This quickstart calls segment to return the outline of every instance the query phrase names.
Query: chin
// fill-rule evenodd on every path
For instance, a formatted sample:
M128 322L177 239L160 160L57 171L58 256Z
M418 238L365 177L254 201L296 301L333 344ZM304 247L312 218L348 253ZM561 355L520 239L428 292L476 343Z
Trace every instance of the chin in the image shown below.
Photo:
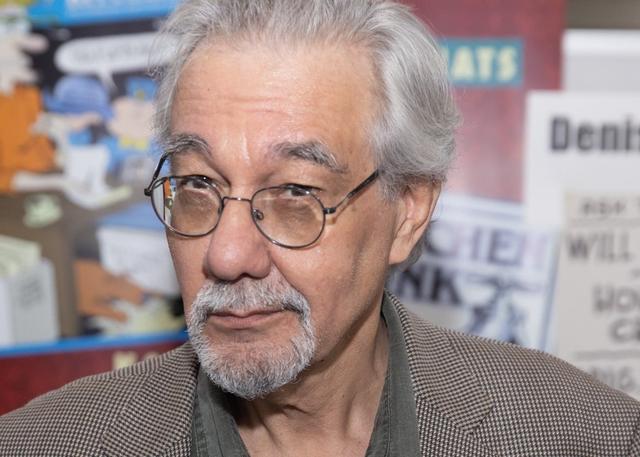
M234 335L230 341L212 341L203 330L191 335L191 341L200 361L201 367L212 382L222 389L239 397L249 400L263 397L296 380L312 361L316 351L316 340L312 327L303 323L295 334L278 342L261 340L252 335Z
M315 350L315 344L307 342L296 342L292 339L286 344L261 344L257 342L248 343L208 344L204 347L198 347L197 343L193 345L198 355L202 368L212 382L222 389L237 396L249 400L263 397L296 380L312 360Z

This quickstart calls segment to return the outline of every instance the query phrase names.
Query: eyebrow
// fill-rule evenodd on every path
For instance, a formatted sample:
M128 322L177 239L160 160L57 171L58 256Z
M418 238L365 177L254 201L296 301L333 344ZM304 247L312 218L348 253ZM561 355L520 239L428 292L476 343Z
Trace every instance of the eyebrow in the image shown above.
M340 164L331 150L319 141L313 140L301 143L287 142L283 142L277 143L269 147L270 154L282 158L292 158L311 162L326 168L331 172L343 174L348 171L348 167ZM191 151L200 153L207 158L210 157L212 150L206 140L196 134L190 133L182 133L169 136L163 143L164 154L169 158L170 163L174 164L174 157L179 157L180 153Z
M320 142L315 140L300 143L288 142L277 143L269 148L272 154L281 158L293 158L311 162L326 168L333 172L342 174L348 172L348 167L340 164L330 149Z
M181 133L172 135L171 135L162 142L163 156L167 158L170 168L173 170L177 162L180 162L180 157L186 152L193 152L197 153L206 159L210 159L211 148L205 139L196 134L190 133Z
M203 138L198 135L190 133L183 133L169 136L162 144L165 155L171 155L189 150L203 153L210 154L211 150L210 146Z

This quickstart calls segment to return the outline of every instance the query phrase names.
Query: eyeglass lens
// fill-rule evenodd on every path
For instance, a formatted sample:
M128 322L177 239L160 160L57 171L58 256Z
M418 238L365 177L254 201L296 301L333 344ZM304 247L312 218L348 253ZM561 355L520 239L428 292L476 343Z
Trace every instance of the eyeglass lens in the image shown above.
M319 236L323 229L324 221L323 207L318 199L306 190L293 187L274 187L261 190L255 193L251 201L252 217L256 225L263 234L275 243L290 247L302 247L313 243ZM169 177L159 180L153 188L151 198L155 211L165 225L176 232L188 236L200 236L208 233L216 227L222 212L223 205L221 196L211 184L196 176Z
M312 195L306 191L289 188L268 188L257 192L252 199L252 207L264 215L260 220L254 216L254 220L264 235L280 244L291 246L303 246L311 243L316 240L322 231L324 222L323 208L319 201Z

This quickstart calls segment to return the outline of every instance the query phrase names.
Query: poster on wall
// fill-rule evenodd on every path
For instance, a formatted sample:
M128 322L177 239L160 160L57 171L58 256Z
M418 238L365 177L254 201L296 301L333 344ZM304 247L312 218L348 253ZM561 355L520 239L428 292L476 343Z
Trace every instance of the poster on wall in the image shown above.
M567 219L566 232L561 242L558 275L558 283L555 294L555 309L556 335L555 351L557 355L593 375L601 381L640 399L640 294L640 193L632 194L604 195L594 194L567 194L565 215Z
M637 176L640 165L640 93L537 92L530 94L528 106L527 139L525 167L524 196L526 220L533 225L557 228L564 223L564 197L567 192L588 192L613 193L640 192L640 181Z
M547 231L530 229L522 223L521 209L519 205L476 198L446 196L441 203L423 243L423 253L419 260L406 271L393 275L388 286L409 308L432 323L465 332L539 349L547 348L555 258L555 236Z
M0 70L0 202L7 217L0 229L0 233L19 243L36 243L43 257L52 263L57 318L62 336L71 337L87 334L122 335L182 329L184 325L180 310L179 295L161 225L153 215L141 192L155 164L157 152L152 139L151 124L156 85L147 72L159 22L175 5L176 1L158 0L142 2L126 1L113 2L56 0L24 2L0 7L0 17L4 25L0 41L8 58ZM121 246L133 240L140 249L127 252ZM18 309L20 304L5 297L4 307Z

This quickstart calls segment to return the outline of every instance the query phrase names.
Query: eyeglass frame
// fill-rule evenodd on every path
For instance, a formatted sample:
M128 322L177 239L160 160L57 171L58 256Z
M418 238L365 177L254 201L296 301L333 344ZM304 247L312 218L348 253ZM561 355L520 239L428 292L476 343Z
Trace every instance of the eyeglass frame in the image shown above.
M317 195L302 186L288 184L257 189L250 198L230 196L222 196L217 187L210 178L204 175L179 175L159 176L165 162L174 151L168 151L161 156L155 169L149 184L143 191L145 196L149 197L154 211L164 226L172 232L187 238L197 238L209 235L216 229L221 219L227 200L249 202L251 217L254 224L261 234L274 245L290 249L303 249L316 243L324 231L327 215L335 214L340 207L365 189L381 175L378 168L343 197L334 207L326 207ZM253 199L258 193L272 189L294 189L303 192L317 201L322 209L322 226L314 240L301 246L290 246L280 242L267 235L256 221L256 210L253 206ZM183 234L166 223L163 217L159 215L153 200L153 190L158 187L158 183L174 178L190 178L200 178L211 187L219 198L221 204L218 219L212 228L204 233L196 235Z

